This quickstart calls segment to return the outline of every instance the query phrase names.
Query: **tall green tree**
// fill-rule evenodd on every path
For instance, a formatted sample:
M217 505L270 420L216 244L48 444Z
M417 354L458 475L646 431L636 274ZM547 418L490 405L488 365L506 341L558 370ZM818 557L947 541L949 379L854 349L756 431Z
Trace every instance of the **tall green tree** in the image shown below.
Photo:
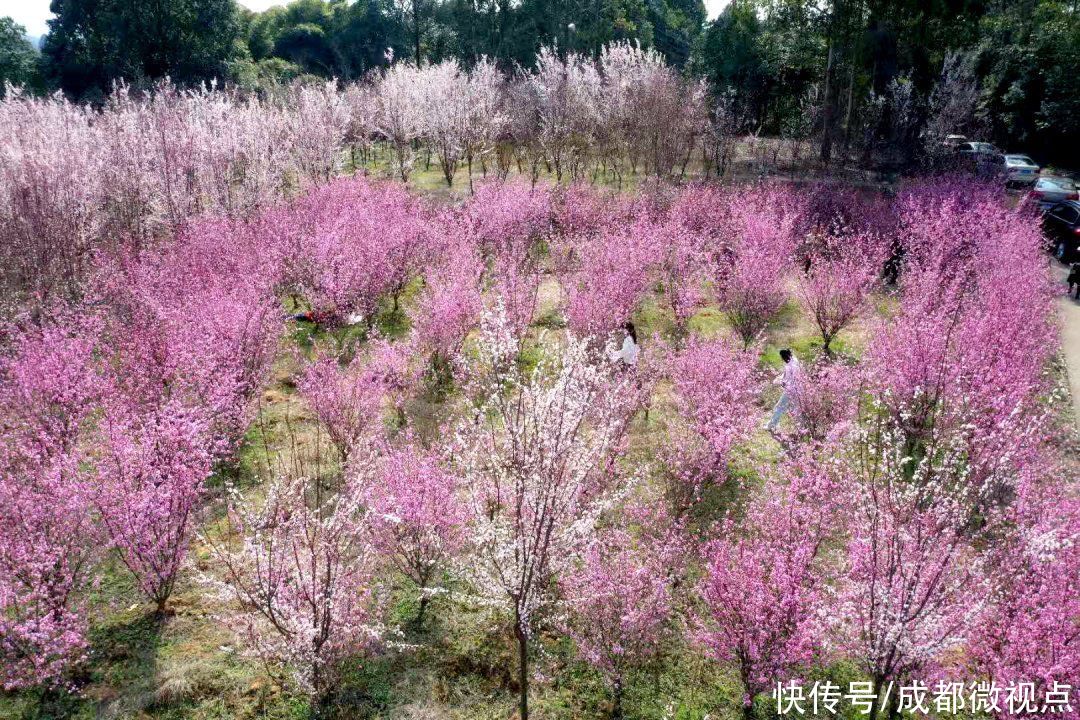
M34 87L38 80L38 53L26 35L25 28L9 17L0 17L0 97L4 95L6 85Z
M242 54L240 17L234 0L52 0L51 9L54 14L44 48L50 79L72 96L83 97L108 92L113 82L121 79L136 83L152 81L168 76L181 85L228 78L230 62Z

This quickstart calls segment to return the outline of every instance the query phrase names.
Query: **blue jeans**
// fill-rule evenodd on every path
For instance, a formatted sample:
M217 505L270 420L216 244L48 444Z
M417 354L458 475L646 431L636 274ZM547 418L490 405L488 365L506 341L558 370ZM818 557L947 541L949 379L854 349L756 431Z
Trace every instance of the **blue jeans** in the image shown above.
M785 390L781 396L775 407L771 418L767 425L767 430L775 430L781 419L786 412L790 403L790 399L788 394Z

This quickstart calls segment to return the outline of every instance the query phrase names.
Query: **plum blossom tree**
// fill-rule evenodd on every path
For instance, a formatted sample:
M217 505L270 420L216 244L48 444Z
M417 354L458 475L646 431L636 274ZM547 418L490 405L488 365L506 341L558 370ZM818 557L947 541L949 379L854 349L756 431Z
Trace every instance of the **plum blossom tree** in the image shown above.
M407 358L398 346L378 339L365 354L356 355L344 368L333 356L326 356L307 365L297 385L301 395L306 399L315 415L325 427L331 441L343 459L347 462L354 447L380 434L383 408L408 384Z
M818 443L836 440L844 436L850 429L850 424L855 421L858 407L858 395L860 387L860 369L836 363L825 363L819 362L808 367L798 388L797 401L792 408L792 416L795 421L798 435L805 440Z
M599 531L585 552L580 566L566 574L560 581L563 597L570 607L571 620L565 629L577 645L578 654L604 674L611 686L614 702L612 718L622 718L623 689L627 673L655 658L662 652L661 644L671 633L670 623L674 602L671 584L677 579L683 553L681 528L671 524L662 511L647 511L642 508L630 508L625 519L645 525L638 538L623 528L611 527Z
M87 619L80 597L96 555L97 532L91 521L90 508L75 455L14 463L27 469L14 471L8 451L4 451L5 468L0 478L0 615L0 683L7 691L37 685L56 686L65 684L70 668L85 658Z
M70 668L85 657L87 620L80 598L97 553L100 538L92 519L81 448L82 427L92 412L99 392L93 365L93 323L84 325L75 317L64 326L16 331L10 337L9 355L0 360L0 425L5 439L0 449L0 685L9 690L37 685L58 686L68 681Z
M525 77L535 99L539 126L537 130L540 145L559 182L566 173L577 178L583 166L580 162L584 155L587 144L595 131L601 88L601 78L595 65L586 57L577 53L568 53L564 60L554 48L544 46L537 54L535 70Z
M495 148L508 126L509 118L505 108L506 81L494 61L482 55L470 69L467 82L466 117L463 147L471 189L474 161L480 160L485 176L487 168L486 158Z
M807 260L809 266L805 273L798 278L797 295L806 312L812 317L822 336L824 353L830 354L832 339L862 311L881 276L888 249L882 238L868 233L834 233L823 236Z
M378 111L376 117L378 129L392 144L397 162L399 175L403 182L407 182L412 168L413 156L411 143L421 135L423 128L423 99L419 94L422 86L419 80L419 69L408 63L400 62L389 66L377 82Z
M315 704L321 703L335 682L342 658L371 648L383 635L377 620L373 582L376 560L367 526L368 518L358 483L367 484L369 478L354 477L335 493L321 481L287 469L276 472L267 484L266 500L260 505L233 492L228 503L229 532L222 539L205 538L223 577L204 576L204 580L227 600L238 605L240 610L226 618L245 650L271 667L287 667L296 685L309 694Z
M425 286L419 297L413 319L413 342L432 354L434 363L449 363L456 357L467 335L479 323L483 302L481 288L484 266L475 246L467 242L454 242L441 256L440 261L427 267L424 272Z
M464 540L465 510L457 496L457 479L444 470L436 457L422 450L410 442L402 447L389 449L377 462L378 470L373 482L365 491L373 547L395 569L414 583L422 591L417 622L421 622L433 591L437 575L460 550Z
M951 651L968 645L982 632L977 624L1001 594L1005 573L994 572L986 550L1000 545L1019 521L1016 499L1026 497L1045 470L1046 410L1041 400L1046 390L1045 366L1056 344L1047 325L1052 306L1037 232L1031 220L1000 205L991 193L974 188L975 205L961 209L938 182L916 187L900 200L899 216L906 253L899 312L879 328L863 364L863 396L871 399L858 413L863 419L853 434L850 471L857 486L856 505L862 521L851 526L844 620L848 650L861 660L876 685L935 670Z
M418 254L426 237L418 205L402 187L386 183L372 184L361 178L338 179L296 200L281 224L280 251L285 258L285 272L289 282L319 310L335 318L343 318L352 312L371 318L381 298L391 293L395 299L414 272Z
M211 466L211 459L208 425L202 415L172 401L150 411L141 411L116 400L107 403L103 426L102 450L97 461L97 475L92 494L94 504L108 540L118 551L122 561L134 577L141 592L155 604L158 615L163 614L186 555Z
M564 280L567 297L567 316L571 329L580 334L604 336L627 322L649 289L656 250L651 224L646 221L640 221L630 225L604 230L590 242L577 244L577 266Z
M479 185L458 220L461 230L490 266L488 278L493 297L498 298L514 325L515 332L520 335L533 320L541 278L541 242L551 228L550 192L532 188L521 182L497 183L488 182Z
M820 467L819 459L808 455L787 461L759 494L752 498L740 524L729 516L723 523L720 536L704 547L705 571L699 589L703 605L697 617L696 639L714 659L736 662L744 688L743 713L747 719L753 717L753 699L782 677L810 661L824 638L821 614L827 593L823 546L835 529L835 510L830 498L836 487L831 475Z
M793 254L794 240L793 231L798 225L799 209L776 188L761 188L754 191L740 193L729 198L727 225L723 246L717 256L715 271L718 303L747 349L787 301L786 282Z
M858 489L854 496L859 520L852 524L847 548L848 560L841 596L840 634L844 648L860 661L874 682L875 700L870 716L876 718L877 700L886 683L909 679L915 672L933 672L946 652L960 648L992 596L996 583L977 547L977 538L987 531L973 523L969 488L957 484L967 473L963 447L942 445L912 459L904 446L903 435L885 415L879 412L876 420L859 430L854 453L854 476Z
M1063 496L1059 489L1042 496L1021 498L1017 515L1020 530L994 553L994 572L1004 579L1000 590L981 619L971 645L975 668L1003 685L1020 681L1036 683L1036 697L1042 697L1055 683L1070 684L1080 670L1080 636L1076 624L1080 609L1080 563L1077 556L1080 539L1080 516L1074 499ZM1065 717L1076 718L1076 709L1064 713Z
M465 149L468 124L470 119L468 78L455 59L449 59L434 65L427 65L420 68L417 77L420 87L414 90L421 101L420 116L421 134L436 155L447 186L451 187Z
M477 411L457 427L453 456L461 477L468 514L468 535L471 552L461 569L477 592L511 614L519 658L519 713L523 719L529 716L529 648L544 606L551 600L549 579L559 578L585 550L599 515L610 502L612 464L634 407L620 398L628 382L611 378L605 364L594 363L582 341L571 339L533 369L523 369L517 360L521 343L504 312L485 315L477 345L478 358L469 370L468 390Z
M717 463L723 465L727 462L731 449L750 435L756 424L754 408L760 389L760 380L757 376L755 353L735 348L730 341L723 338L709 341L692 339L685 349L672 357L668 371L674 383L677 402L681 412L691 423L694 430L705 440Z

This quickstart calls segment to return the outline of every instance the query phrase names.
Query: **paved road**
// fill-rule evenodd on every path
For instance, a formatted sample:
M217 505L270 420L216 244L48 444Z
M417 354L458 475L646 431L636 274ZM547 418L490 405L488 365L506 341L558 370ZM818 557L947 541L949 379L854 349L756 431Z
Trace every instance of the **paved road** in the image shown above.
M1080 424L1080 302L1067 296L1062 296L1059 300L1059 317L1061 325L1061 336L1062 350L1068 370L1070 388L1075 418ZM1055 275L1063 284L1067 275L1067 268L1054 261L1052 268Z

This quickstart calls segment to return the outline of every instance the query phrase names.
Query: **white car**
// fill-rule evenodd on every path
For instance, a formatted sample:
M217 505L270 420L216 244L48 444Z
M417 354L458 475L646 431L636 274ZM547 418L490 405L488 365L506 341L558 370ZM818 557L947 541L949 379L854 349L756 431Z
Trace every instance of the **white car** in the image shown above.
M1031 184L1035 182L1038 177L1041 168L1028 156L1019 154L1004 154L1006 177L1007 181L1011 183L1022 184Z

